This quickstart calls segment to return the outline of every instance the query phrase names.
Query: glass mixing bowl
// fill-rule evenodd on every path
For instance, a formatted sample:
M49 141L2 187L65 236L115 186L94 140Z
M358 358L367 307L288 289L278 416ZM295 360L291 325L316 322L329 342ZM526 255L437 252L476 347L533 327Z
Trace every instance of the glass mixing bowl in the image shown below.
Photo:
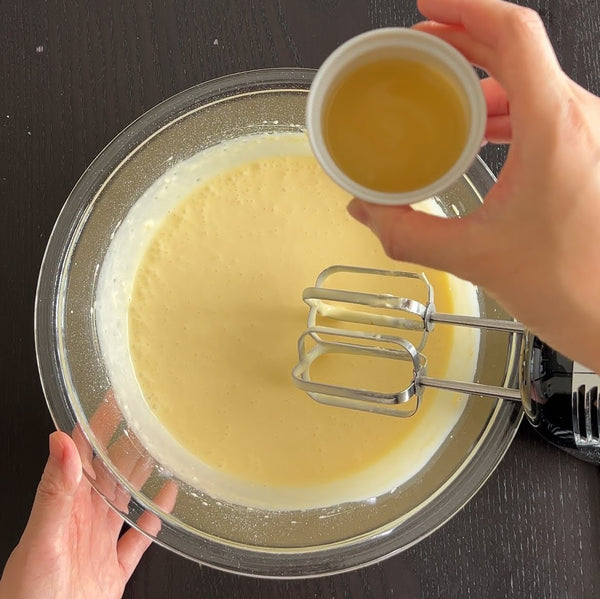
M218 142L251 133L297 131L303 128L306 96L315 71L302 69L269 69L236 74L200 84L161 103L125 129L100 154L81 177L63 207L50 238L41 269L37 291L35 321L37 359L45 397L57 428L73 434L82 455L85 474L99 493L132 524L165 547L205 564L233 572L266 577L306 577L340 572L375 562L409 547L434 531L461 509L488 478L507 449L521 420L521 407L514 403L471 397L457 425L425 469L407 483L370 501L346 503L326 508L279 512L249 508L221 501L184 482L158 463L137 439L114 398L95 329L94 302L98 273L114 231L141 194L171 166ZM510 335L482 332L475 380L489 384L514 385L517 373L517 347ZM495 180L479 158L465 176L439 197L439 204L448 216L461 216L475 209ZM482 316L502 318L509 317L494 301L479 290L478 299Z

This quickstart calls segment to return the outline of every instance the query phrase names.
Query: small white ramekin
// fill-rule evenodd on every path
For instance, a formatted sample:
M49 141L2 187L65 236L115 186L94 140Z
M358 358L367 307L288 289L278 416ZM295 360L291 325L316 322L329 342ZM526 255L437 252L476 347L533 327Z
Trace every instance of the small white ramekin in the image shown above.
M433 35L406 28L383 28L361 34L349 40L336 49L325 61L319 69L311 86L307 102L306 121L310 143L316 157L328 175L342 187L357 197L373 203L394 205L409 204L434 196L450 186L466 172L480 149L485 130L487 110L479 80L472 66L456 49ZM376 191L359 184L346 175L337 165L330 154L324 139L323 126L323 114L330 92L341 76L350 70L368 62L383 58L399 58L420 61L441 71L453 81L462 93L467 104L468 128L467 140L459 157L452 167L442 176L427 186L407 192L395 193Z

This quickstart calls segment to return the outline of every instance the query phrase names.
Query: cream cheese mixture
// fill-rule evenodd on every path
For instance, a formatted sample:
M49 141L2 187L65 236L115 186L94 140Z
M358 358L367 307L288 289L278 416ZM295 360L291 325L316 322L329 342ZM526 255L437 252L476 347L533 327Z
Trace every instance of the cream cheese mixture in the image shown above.
M301 509L372 498L403 484L422 469L447 437L463 411L465 400L451 394L429 391L418 414L406 420L320 405L293 386L290 372L297 360L297 339L305 327L308 309L301 299L303 288L312 285L320 270L335 263L400 269L404 266L387 259L374 235L346 215L347 194L328 179L312 156L304 134L251 136L219 145L171 168L139 199L115 234L100 273L96 301L98 336L117 400L140 440L163 466L199 489L226 501L270 509ZM478 332L438 326L426 345L431 375L472 380L478 345ZM437 310L477 313L473 286L443 273L426 271L436 291ZM361 370L349 366L348 384L380 385L387 374L376 366Z

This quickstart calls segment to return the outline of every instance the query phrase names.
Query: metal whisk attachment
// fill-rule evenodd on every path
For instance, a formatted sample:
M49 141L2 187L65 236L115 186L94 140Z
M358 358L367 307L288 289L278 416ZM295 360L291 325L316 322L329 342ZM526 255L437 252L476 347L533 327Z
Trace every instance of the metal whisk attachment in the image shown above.
M308 326L299 339L298 346L299 361L292 373L295 385L306 392L315 400L326 404L409 418L418 410L425 387L435 388L512 400L521 401L522 393L520 389L433 378L427 375L427 360L423 352L427 338L435 323L442 323L522 334L525 329L519 322L440 313L436 312L433 288L424 274L417 273L338 265L329 267L320 273L314 286L304 290L303 299L309 307ZM404 361L410 364L413 376L399 391L384 392L351 387L313 380L310 369L315 362L327 354L351 354ZM367 293L328 287L328 278L341 273L411 279L424 287L426 300L422 302L389 294ZM335 322L363 324L391 329L417 332L418 338L415 343L397 334L382 334L329 326L319 326L316 321L319 316Z
M600 464L600 375L558 353L528 331L518 322L439 313L435 310L433 289L424 274L347 266L333 266L324 270L317 279L315 286L304 290L303 298L309 307L308 326L298 341L299 361L292 373L294 383L316 401L326 404L409 418L418 410L424 390L428 387L522 402L528 420L542 437L579 458ZM475 383L432 378L427 375L427 361L423 352L428 335L436 322L506 332L513 335L519 357L518 388L492 386ZM412 374L400 384L401 389L389 393L316 381L310 376L315 362L329 354L350 354L408 362ZM386 289L391 287L394 278L406 279L423 287L425 300L421 302L385 293L363 293L329 286L331 276L339 274L385 277ZM358 325L364 325L386 333L352 330ZM317 317L328 320L337 326L319 326ZM400 335L397 331L403 331L412 336L413 342Z

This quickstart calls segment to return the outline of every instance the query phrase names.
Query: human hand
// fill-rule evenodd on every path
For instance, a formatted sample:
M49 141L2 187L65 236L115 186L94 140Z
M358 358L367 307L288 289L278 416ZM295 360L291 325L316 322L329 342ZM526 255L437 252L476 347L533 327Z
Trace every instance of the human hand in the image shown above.
M444 219L418 212L408 206L384 207L354 199L349 206L350 215L371 228L391 257L448 271L484 287L526 326L554 348L600 372L600 310L596 307L600 298L600 99L573 83L560 68L539 16L535 12L501 0L418 0L419 9L428 20L415 28L438 36L457 48L469 61L487 71L491 77L481 82L488 108L486 141L511 143L506 163L483 205L472 214L460 219Z
M0 599L78 599L121 598L127 582L151 541L138 530L131 528L119 538L123 523L121 516L107 505L82 473L82 458L89 473L89 465L95 464L95 475L102 479L100 487L107 490L110 483L114 489L113 503L125 512L129 497L108 481L108 477L93 459L80 432L77 428L74 434L77 444L65 433L55 432L49 438L50 455L39 485L29 521L20 541L7 562L0 584ZM150 474L147 461L142 458L131 458L131 452L124 451L125 444L131 444L127 438L122 437L111 445L111 457L135 487L141 487ZM172 510L178 489L169 481L154 498L154 502L166 511ZM149 535L156 535L160 529L160 520L153 514L145 512L136 524ZM106 427L108 406L103 406L96 422L102 421L106 445L116 427L116 422Z

